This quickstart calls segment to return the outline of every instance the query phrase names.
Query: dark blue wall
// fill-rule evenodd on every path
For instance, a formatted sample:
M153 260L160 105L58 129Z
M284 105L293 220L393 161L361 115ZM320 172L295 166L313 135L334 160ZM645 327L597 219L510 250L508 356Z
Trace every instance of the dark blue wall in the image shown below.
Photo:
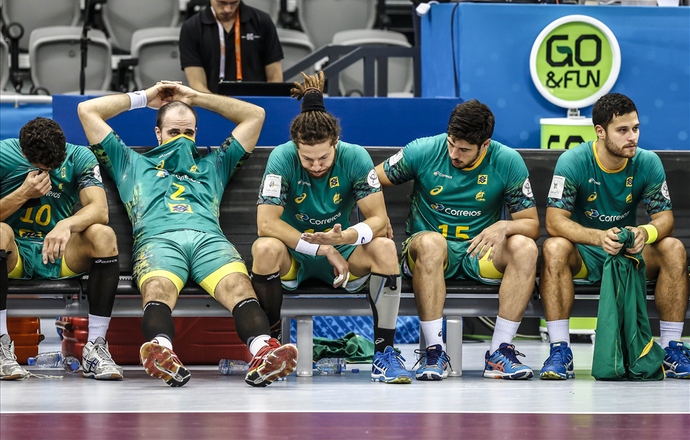
M563 16L581 14L598 19L611 29L620 44L622 63L618 81L611 91L628 95L634 100L639 111L641 126L641 148L656 150L690 150L690 7L575 6L459 3L454 15L454 39L460 98L464 101L475 98L489 105L496 116L495 139L515 148L540 148L540 118L565 117L566 111L550 103L537 92L530 77L529 62L530 51L537 36L549 23ZM454 4L435 4L422 20L422 96L427 98L456 96L451 43L451 16ZM581 110L581 114L591 117L591 106Z

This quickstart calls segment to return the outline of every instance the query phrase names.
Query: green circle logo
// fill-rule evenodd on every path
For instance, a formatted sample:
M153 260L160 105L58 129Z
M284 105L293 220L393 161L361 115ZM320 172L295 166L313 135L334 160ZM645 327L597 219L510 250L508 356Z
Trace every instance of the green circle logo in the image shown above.
M593 104L601 96L609 92L615 83L620 69L620 49L613 33L602 23L590 17L584 16L567 16L553 22L542 31L535 41L530 58L530 66L533 82L543 97L555 104L565 108L580 108Z

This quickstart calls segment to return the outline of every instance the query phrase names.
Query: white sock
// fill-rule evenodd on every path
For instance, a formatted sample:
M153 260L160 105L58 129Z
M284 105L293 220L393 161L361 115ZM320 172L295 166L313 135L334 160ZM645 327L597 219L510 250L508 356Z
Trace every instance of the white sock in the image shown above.
M681 340L684 322L680 322L660 321L660 340L659 342L662 348L666 348L671 340Z
M99 337L102 337L105 341L107 332L109 325L111 317L106 317L89 314L88 317L88 341L93 342Z
M260 349L267 345L270 338L270 336L268 335L262 335L254 338L250 344L249 349L252 356L256 355Z
M563 319L565 320L547 321L546 323L549 336L551 343L560 342L565 342L570 346L569 323L569 319Z
M7 310L5 308L4 310L0 310L0 336L3 335L8 334L7 323L7 318L6 314Z
M420 321L420 328L423 333L426 343L427 347L440 344L445 352L445 347L443 341L443 333L442 328L443 322L443 318L439 318L439 319L431 321Z
M520 322L509 321L497 316L496 323L489 352L492 354L499 348L502 343L506 343L511 344L517 332Z
M172 351L173 349L172 341L170 339L163 335L159 335L154 338L154 339L160 345L167 348Z

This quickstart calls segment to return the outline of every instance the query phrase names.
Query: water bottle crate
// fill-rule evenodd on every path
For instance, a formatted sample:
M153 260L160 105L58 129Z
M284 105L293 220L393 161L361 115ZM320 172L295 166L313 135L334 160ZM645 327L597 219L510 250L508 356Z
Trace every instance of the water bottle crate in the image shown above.
M251 361L251 355L247 347L240 339L235 330L233 318L215 317L174 317L176 334L173 344L174 350L184 364L217 364L221 358ZM111 354L115 362L122 365L139 364L139 348L145 341L141 328L141 318L112 318L106 337ZM71 355L81 359L81 353L88 336L88 318L67 318L63 321L75 326L72 330L63 330L62 352L66 355Z

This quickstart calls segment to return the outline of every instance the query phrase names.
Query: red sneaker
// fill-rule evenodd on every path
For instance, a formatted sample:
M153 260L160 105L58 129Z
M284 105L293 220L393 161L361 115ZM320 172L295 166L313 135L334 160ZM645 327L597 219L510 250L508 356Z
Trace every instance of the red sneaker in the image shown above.
M285 377L291 373L296 368L298 352L296 346L292 344L280 345L276 339L271 338L266 346L262 347L252 360L245 378L245 382L252 386L259 387L265 387L277 379Z
M176 387L180 387L186 384L190 380L191 376L190 372L184 366L173 351L159 344L156 338L143 344L140 349L140 359L147 373L151 376L163 379L169 386Z

